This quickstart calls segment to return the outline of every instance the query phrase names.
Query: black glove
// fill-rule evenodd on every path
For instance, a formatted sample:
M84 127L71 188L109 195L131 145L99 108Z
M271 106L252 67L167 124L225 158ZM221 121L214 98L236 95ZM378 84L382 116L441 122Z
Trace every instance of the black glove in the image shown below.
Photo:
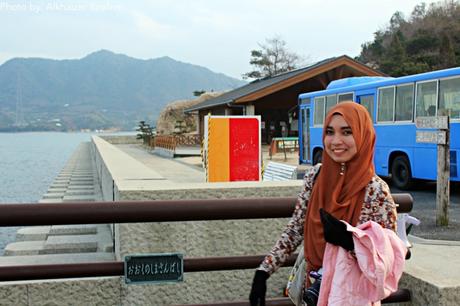
M250 294L249 298L251 306L265 306L266 284L267 279L269 278L269 274L267 272L260 270L256 270L254 277Z
M354 244L352 236L352 233L347 231L345 224L334 217L323 209L321 207L320 212L321 221L323 225L324 235L325 240L330 243L344 248L349 251L352 251L354 248Z

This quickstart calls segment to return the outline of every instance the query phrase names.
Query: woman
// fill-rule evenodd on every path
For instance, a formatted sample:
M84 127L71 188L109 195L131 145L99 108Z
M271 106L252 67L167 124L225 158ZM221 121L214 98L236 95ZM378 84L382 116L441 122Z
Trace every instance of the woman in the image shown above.
M352 234L346 230L345 224L337 220L343 220L354 226L364 223L371 220L386 228L396 231L396 206L392 198L387 184L375 174L373 159L375 140L375 133L370 116L364 107L354 102L343 102L331 108L324 121L323 140L324 150L322 158L322 164L315 165L305 175L303 189L299 195L293 215L281 237L256 271L253 282L250 297L251 305L265 305L266 281L271 274L275 272L303 241L304 251L308 272L321 269L326 242L338 245L350 251L354 249ZM310 285L308 276L305 285Z

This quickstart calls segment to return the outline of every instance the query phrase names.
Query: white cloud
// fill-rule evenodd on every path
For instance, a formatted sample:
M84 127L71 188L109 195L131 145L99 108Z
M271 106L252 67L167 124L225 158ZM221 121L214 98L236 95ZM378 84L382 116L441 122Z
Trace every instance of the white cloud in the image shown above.
M240 25L244 25L243 19L238 15L233 14L229 14L226 12L219 12L205 8L201 8L200 10L191 16L191 21L197 25L195 26L203 26L213 30L213 31L228 30L234 30L241 27Z
M0 55L0 65L9 58L23 56L27 57L40 56L51 58L79 58L99 49L107 49L134 57L147 59L167 55L179 60L208 67L214 71L237 77L250 70L249 64L250 50L254 49L267 38L279 35L285 40L289 49L314 61L344 54L355 56L359 54L361 44L373 39L373 33L387 25L392 14L399 10L408 16L415 5L423 0L385 0L381 1L357 0L225 0L153 0L141 0L128 2L121 0L104 0L111 6L118 9L101 11L89 10L76 12L60 11L43 11L39 14L29 10L14 12L0 9L0 36L2 40L2 49ZM37 0L43 7L51 1ZM80 3L93 3L88 0L81 0ZM10 3L14 1L1 1Z
M175 34L174 27L167 24L162 23L158 22L151 17L145 14L135 10L129 12L133 19L135 27L142 33L147 36L151 38L162 38L162 39L170 37Z

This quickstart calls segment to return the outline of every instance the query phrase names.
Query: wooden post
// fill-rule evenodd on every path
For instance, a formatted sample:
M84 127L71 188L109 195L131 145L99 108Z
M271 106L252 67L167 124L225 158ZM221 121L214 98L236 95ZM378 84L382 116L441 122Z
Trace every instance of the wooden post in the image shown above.
M284 161L288 160L287 159L286 150L284 138L282 140L284 155Z
M447 117L447 129L443 129L439 131L445 132L445 144L437 144L437 186L436 205L437 209L436 218L436 226L447 226L449 222L449 213L448 213L450 198L450 148L449 117Z

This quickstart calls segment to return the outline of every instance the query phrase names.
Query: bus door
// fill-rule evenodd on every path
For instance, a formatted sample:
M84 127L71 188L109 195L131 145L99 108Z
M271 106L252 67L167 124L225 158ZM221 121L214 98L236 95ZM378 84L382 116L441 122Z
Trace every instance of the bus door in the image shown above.
M366 94L358 95L357 93L356 98L356 102L357 102L365 107L368 111L372 119L373 117L374 119L374 94Z
M311 163L310 140L310 122L311 110L310 106L306 106L308 107L302 107L301 110L301 161L308 163Z

